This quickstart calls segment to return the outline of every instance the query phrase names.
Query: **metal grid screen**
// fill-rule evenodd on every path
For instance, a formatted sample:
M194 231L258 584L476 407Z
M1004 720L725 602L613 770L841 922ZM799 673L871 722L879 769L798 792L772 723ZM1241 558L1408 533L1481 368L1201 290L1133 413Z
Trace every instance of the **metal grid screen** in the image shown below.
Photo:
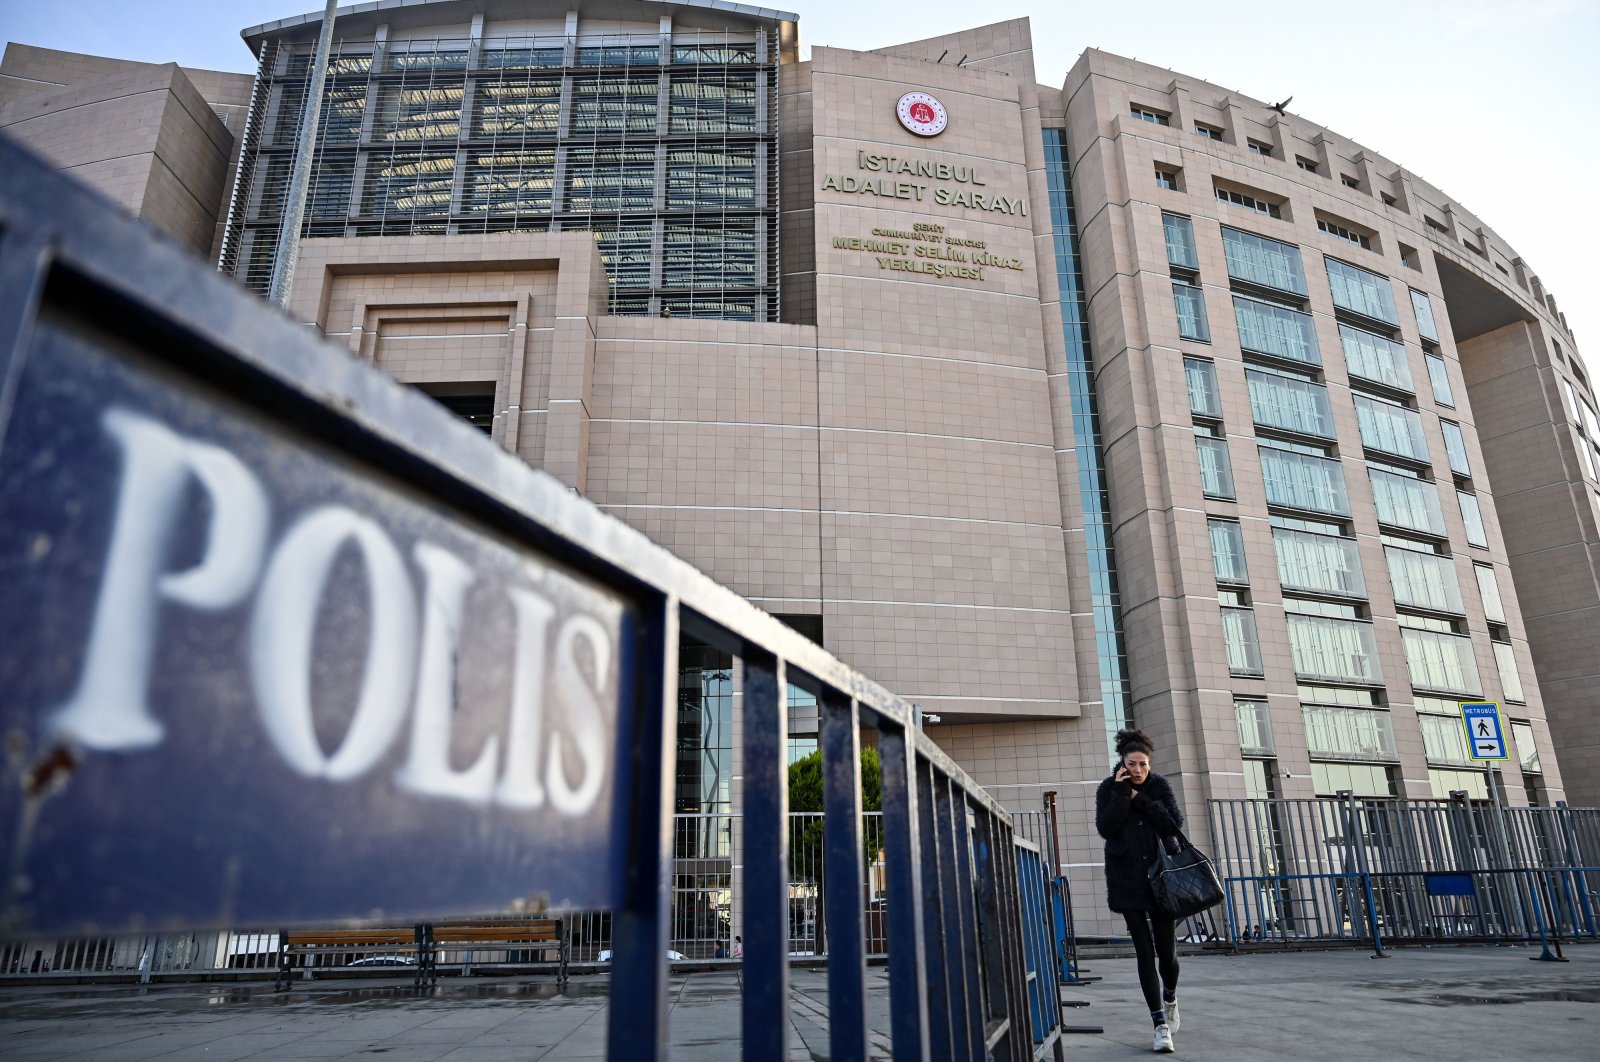
M778 313L777 138L777 32L750 30L742 34L697 32L686 42L649 36L336 41L331 54L302 234L309 237L583 231L593 233L611 282L611 313L775 321ZM269 287L308 86L313 44L264 44L258 80L220 267L261 295Z

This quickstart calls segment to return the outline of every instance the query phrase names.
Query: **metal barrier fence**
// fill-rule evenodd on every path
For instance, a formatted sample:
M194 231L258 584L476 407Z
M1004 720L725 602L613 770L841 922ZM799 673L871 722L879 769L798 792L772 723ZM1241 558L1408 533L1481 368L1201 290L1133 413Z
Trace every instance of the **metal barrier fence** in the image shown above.
M1330 800L1223 800L1210 803L1217 864L1228 886L1228 935L1233 941L1318 942L1413 942L1518 941L1600 937L1600 808L1499 807L1484 802L1379 800L1348 797Z
M0 771L0 937L22 941L160 926L311 925L383 915L390 924L501 910L605 908L611 912L610 1057L664 1059L673 896L673 772L680 634L734 655L742 669L743 1057L787 1059L792 883L786 813L786 691L791 682L817 697L824 780L818 917L827 923L830 1058L866 1059L867 913L859 747L867 733L879 748L892 1046L897 1057L1026 1059L1061 1050L1058 1036L1036 1037L1028 998L1023 899L1011 816L915 727L911 706L411 390L316 338L16 146L0 139L0 646L0 717L9 747Z

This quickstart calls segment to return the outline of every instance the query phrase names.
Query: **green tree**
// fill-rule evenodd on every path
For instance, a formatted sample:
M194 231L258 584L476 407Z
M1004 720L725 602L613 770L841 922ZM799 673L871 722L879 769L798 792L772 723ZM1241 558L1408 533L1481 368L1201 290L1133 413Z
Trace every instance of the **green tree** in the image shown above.
M822 896L824 871L824 824L821 818L798 825L791 824L790 864L792 881L815 881L818 896ZM788 770L789 804L791 812L824 812L822 754L820 750L790 764ZM881 768L877 749L863 746L860 759L861 807L863 811L881 811ZM863 866L870 865L881 845L880 830L865 825L862 831L863 849ZM819 902L817 909L817 942L820 947L825 939L823 905Z

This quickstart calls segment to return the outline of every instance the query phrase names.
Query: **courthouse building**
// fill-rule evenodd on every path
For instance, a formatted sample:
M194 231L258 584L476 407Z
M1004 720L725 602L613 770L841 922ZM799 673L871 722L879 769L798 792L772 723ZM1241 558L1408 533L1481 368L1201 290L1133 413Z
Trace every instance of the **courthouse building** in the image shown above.
M380 0L341 11L336 26L289 314L472 419L494 438L938 718L930 736L1010 807L1036 809L1043 790L1060 792L1067 861L1093 878L1092 789L1108 771L1108 735L1133 722L1150 733L1193 821L1211 798L1486 794L1461 732L1458 701L1498 701L1515 749L1503 775L1509 803L1600 803L1593 689L1600 686L1600 435L1594 392L1556 302L1512 247L1437 187L1344 134L1190 76L1090 49L1055 85L1038 83L1026 18L870 52L817 45L800 61L798 16L717 0ZM0 127L81 174L263 294L271 276L321 15L313 12L243 31L260 69L254 79L11 47L0 70ZM684 646L679 809L725 811L735 799L736 674L711 648ZM797 694L790 750L812 748L814 724Z

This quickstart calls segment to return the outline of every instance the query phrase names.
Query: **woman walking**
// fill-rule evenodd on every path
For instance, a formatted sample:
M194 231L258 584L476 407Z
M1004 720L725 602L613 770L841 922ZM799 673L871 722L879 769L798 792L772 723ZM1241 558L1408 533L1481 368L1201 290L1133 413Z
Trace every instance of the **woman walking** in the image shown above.
M1121 759L1113 775L1102 782L1097 793L1097 830L1105 840L1105 868L1109 909L1123 915L1136 952L1139 980L1155 1029L1153 1051L1165 1053L1174 1052L1173 1033L1180 1027L1176 994L1180 967L1176 958L1174 920L1160 911L1148 881L1148 870L1163 839L1178 834L1184 820L1167 780L1150 770L1154 743L1140 730L1121 730L1116 737L1116 751Z

